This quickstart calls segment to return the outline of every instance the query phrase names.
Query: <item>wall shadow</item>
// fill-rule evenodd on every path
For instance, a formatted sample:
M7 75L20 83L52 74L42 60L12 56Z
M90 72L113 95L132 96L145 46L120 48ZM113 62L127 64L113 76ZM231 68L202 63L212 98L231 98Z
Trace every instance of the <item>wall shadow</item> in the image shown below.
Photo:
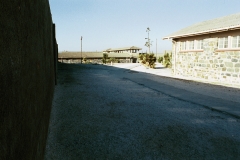
M153 90L179 100L184 101L201 106L208 109L230 115L235 117L240 118L240 108L237 106L240 106L240 101L238 97L240 97L240 89L226 86L217 85L195 81L163 76L153 74L145 72L130 70L135 67L130 65L129 64L128 68L120 68L113 66L109 65L91 64L60 64L59 67L60 70L70 70L93 69L91 70L97 69L101 69L110 72L112 76L115 76L115 72L118 72L122 74L118 74L119 78L124 78L124 79ZM164 67L160 67L159 69L164 69Z

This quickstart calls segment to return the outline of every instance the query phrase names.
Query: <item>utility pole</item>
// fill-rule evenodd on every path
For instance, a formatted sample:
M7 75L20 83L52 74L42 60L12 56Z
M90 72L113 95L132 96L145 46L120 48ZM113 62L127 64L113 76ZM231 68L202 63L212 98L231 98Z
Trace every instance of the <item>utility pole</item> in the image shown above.
M149 33L150 29L148 28L147 32L148 30L148 38L149 50L149 55L150 53L150 44Z
M148 40L145 45L146 46L148 47L148 52L150 55L150 46L151 44L149 36L150 28L148 27L146 31L147 33L148 31L148 38L144 38Z
M82 39L83 37L81 35L81 65L82 63Z
M157 58L157 38L156 40L156 60Z

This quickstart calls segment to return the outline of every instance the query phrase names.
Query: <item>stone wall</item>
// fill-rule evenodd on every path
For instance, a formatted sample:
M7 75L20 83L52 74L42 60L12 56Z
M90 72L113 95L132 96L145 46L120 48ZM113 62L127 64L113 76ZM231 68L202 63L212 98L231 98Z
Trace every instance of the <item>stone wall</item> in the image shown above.
M1 13L0 18L0 73L0 148L0 159L3 160L7 159L11 160L20 159L26 160L43 159L48 129L49 120L54 88L55 78L54 56L56 61L56 57L53 52L57 52L57 46L54 42L55 36L53 31L53 27L51 14L48 0L7 0L5 1L1 1L0 9Z
M203 52L180 52L176 47L177 54L175 58L173 53L173 70L175 69L177 75L180 75L188 77L194 77L203 79L207 81L218 82L232 84L240 84L240 51L222 50L218 50L217 46L218 38L207 38L203 40ZM174 66L175 63L174 60L176 61L176 66ZM175 50L175 45L172 49Z

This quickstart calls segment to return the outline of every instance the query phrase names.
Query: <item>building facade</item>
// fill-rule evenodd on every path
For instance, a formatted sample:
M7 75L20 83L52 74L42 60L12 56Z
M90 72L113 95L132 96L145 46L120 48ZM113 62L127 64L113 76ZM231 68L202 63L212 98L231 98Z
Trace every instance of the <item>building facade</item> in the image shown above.
M104 52L70 52L66 51L64 52L60 52L58 55L58 61L64 63L95 63L100 64L104 63L102 61ZM123 52L125 53L108 52L108 62L114 61L113 63L136 63L137 61L138 54L132 53Z
M172 65L174 75L179 75L187 77L194 77L206 80L206 81L219 82L231 84L240 84L240 13L231 15L212 20L202 22L189 27L183 29L162 39L171 39L173 44L172 47Z

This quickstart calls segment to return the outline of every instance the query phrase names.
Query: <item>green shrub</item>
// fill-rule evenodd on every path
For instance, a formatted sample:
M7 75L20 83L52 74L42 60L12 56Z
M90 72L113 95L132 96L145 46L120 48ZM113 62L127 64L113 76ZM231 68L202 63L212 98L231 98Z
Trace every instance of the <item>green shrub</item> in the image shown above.
M143 64L148 67L152 68L156 68L155 67L156 58L153 53L151 54L141 54L139 55L139 59L141 62Z
M171 53L169 54L170 53L165 53L163 57L163 62L162 62L164 66L165 64L165 67L169 67L169 69L172 65L171 61L172 59L172 54Z
M143 54L140 54L139 56L139 60L143 60L143 56L144 58Z
M106 61L109 63L112 63L110 62L114 63L118 63L118 60L115 58L112 57Z
M163 57L159 57L158 60L159 63L162 63L163 61Z
M85 56L82 60L84 64L86 60L86 59Z

